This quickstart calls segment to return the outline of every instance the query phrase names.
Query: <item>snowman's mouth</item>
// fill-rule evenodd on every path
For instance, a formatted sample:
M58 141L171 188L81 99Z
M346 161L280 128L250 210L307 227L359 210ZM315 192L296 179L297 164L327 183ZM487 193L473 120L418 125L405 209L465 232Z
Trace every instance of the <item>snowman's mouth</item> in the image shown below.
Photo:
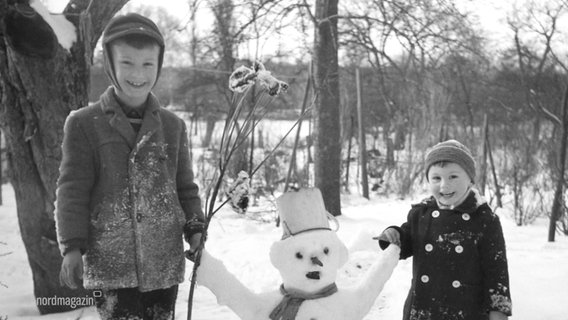
M311 271L306 274L306 276L308 279L319 280L320 278L320 272L318 271Z

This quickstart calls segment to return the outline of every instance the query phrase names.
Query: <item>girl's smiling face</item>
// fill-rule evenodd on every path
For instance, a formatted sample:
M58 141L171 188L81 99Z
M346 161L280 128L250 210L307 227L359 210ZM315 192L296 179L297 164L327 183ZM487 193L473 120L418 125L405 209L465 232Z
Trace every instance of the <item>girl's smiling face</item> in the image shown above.
M463 168L457 164L451 162L447 162L442 164L435 164L431 166L428 172L428 183L430 191L441 207L446 207L453 208L461 204L466 197L472 185L471 179Z
M113 43L111 48L112 52L112 57L115 76L120 88L117 88L116 93L121 102L131 107L138 107L144 104L157 79L158 69L158 64L160 49L158 45L152 45L139 49L131 46L123 42L119 41L117 43Z

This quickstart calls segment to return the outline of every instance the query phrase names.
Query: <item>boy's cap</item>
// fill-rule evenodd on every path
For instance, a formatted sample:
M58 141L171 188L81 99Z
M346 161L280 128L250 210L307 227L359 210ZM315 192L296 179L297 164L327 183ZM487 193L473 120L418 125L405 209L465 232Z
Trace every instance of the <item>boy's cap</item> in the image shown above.
M111 56L112 56L109 44L114 40L127 36L134 35L145 35L156 41L160 48L160 51L158 59L158 71L156 81L160 74L162 66L165 47L164 39L157 25L151 20L137 13L127 13L129 14L114 17L107 25L104 31L102 43L103 47L104 69L116 89L121 89L116 78Z
M473 182L476 176L475 169L475 161L469 149L459 142L452 139L434 145L427 153L425 163L425 174L428 179L428 173L431 166L439 162L450 162L458 164L468 175Z
M159 29L153 21L141 15L134 13L130 13L125 15L114 17L108 24L104 31L103 40L103 46L114 40L129 35L135 35L133 34L145 35L155 40L160 46L164 47L164 39Z

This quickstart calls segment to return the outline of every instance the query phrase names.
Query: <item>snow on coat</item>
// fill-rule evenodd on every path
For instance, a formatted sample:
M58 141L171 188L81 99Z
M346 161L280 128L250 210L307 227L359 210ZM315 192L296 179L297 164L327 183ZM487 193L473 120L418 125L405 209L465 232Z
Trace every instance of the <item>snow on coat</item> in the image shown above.
M62 253L79 248L84 254L84 284L85 288L109 289L139 287L143 291L165 288L183 282L185 266L182 235L184 222L196 216L203 219L197 185L193 182L185 123L171 112L161 108L156 98L150 94L140 131L137 136L115 98L114 90L111 86L101 97L99 102L71 113L65 124L63 146L63 154L57 192L56 214L58 237Z
M455 209L440 209L433 197L426 199L420 203L412 206L406 222L400 227L395 227L401 234L401 260L413 256L413 279L404 310L404 320L436 320L440 319L473 320L488 319L488 311L498 311L511 316L511 305L508 270L505 244L500 221L477 191L471 191L465 201Z
M347 249L334 232L326 230L317 230L295 235L274 243L270 251L271 262L281 274L283 285L286 289L293 289L308 294L317 292L335 282L338 269L346 263L348 256ZM325 297L302 301L295 320L325 319L330 320L353 320L362 319L368 313L397 264L401 249L395 246L390 246L370 268L358 284L350 287L339 287L337 292ZM219 259L211 256L205 249L197 275L197 283L210 289L216 296L219 304L226 305L243 320L269 320L269 315L283 299L283 294L276 288L272 291L256 293L249 289L230 272ZM318 264L311 263L317 258Z

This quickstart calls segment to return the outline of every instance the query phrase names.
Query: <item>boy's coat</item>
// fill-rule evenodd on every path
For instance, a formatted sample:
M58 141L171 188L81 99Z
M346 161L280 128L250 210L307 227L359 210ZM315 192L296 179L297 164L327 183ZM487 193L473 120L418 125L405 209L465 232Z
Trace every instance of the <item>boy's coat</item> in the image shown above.
M140 132L135 133L115 98L113 90L111 86L94 105L73 112L66 121L63 145L63 156L58 184L56 218L62 253L72 248L79 248L85 252L84 284L86 288L108 289L138 287L143 291L165 288L183 282L185 266L182 237L184 223L194 215L202 215L197 186L193 181L193 174L190 167L187 135L185 123L171 112L160 107L156 98L150 94Z

